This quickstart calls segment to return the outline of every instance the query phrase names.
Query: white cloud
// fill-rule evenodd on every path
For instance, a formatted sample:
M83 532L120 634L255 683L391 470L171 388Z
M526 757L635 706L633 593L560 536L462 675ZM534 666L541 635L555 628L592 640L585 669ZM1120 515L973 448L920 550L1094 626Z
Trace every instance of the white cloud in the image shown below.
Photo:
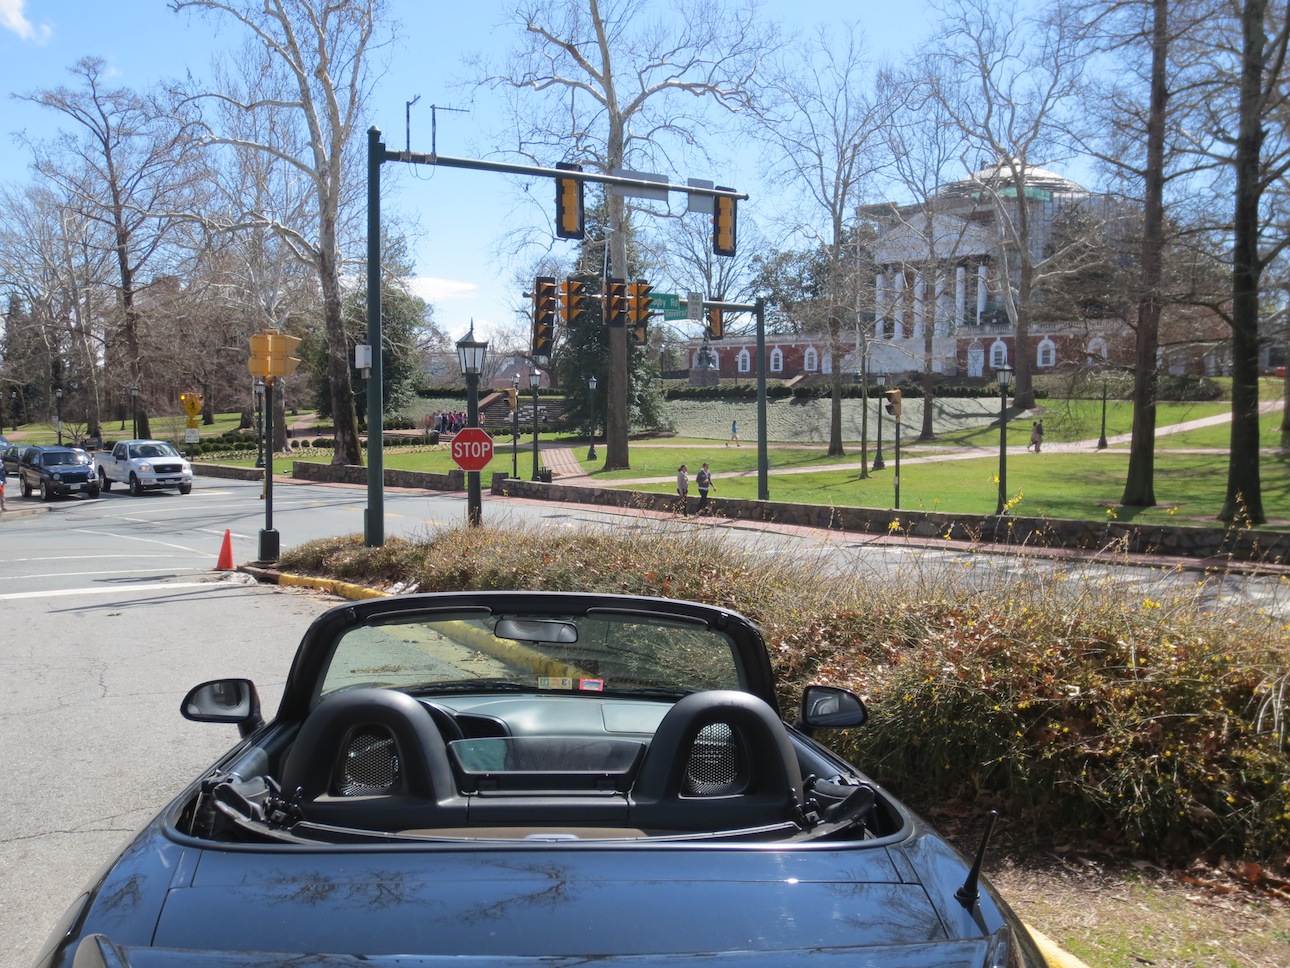
M408 279L410 289L413 294L430 303L436 303L440 301L473 298L477 296L478 286L474 283L464 281L421 276Z
M48 25L42 24L38 26L32 24L25 15L24 10L27 0L0 0L0 26L15 33L24 40L33 40L37 42L43 42L48 39L51 33L51 29Z

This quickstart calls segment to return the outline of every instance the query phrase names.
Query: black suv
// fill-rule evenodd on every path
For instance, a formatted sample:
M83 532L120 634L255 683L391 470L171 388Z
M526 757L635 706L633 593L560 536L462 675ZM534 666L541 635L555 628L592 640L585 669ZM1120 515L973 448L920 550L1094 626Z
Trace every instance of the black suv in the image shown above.
M82 449L62 446L34 446L21 449L19 456L19 473L22 495L29 498L35 489L40 491L41 499L48 501L55 496L82 492L93 498L99 497L100 489L89 454Z

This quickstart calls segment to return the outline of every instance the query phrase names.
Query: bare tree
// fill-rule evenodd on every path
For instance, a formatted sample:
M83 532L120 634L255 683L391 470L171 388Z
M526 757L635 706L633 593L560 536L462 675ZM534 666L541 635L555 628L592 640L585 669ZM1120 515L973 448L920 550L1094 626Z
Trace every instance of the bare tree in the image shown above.
M770 44L769 33L757 24L754 5L733 9L722 3L681 0L671 17L654 16L642 0L530 0L513 9L513 17L525 36L504 70L484 70L480 84L513 92L512 113L521 155L545 164L557 160L581 163L602 172L663 169L673 152L699 149L696 133L710 128L702 113L709 104L737 112L747 107L750 81ZM605 468L629 468L628 336L625 326L611 331L607 395ZM624 275L628 262L629 208L622 194L608 193L608 228L611 274Z
M129 370L128 385L148 390L141 377L149 368L142 349L139 295L146 286L145 273L158 273L168 240L187 204L183 201L192 185L187 163L192 131L170 104L126 89L106 89L107 65L99 58L83 58L70 71L82 81L78 89L63 87L24 96L63 115L74 125L47 144L33 144L36 170L66 194L77 199L80 213L105 227L116 262L116 286L121 318L120 341L109 341L107 358L120 361ZM148 433L147 408L140 413L140 431Z
M999 232L1010 242L1001 248L1000 294L1015 335L1015 405L1026 410L1034 406L1033 378L1034 355L1030 334L1031 303L1035 293L1036 263L1041 260L1028 192L1031 172L1057 149L1061 115L1075 99L1084 58L1080 24L1067 3L1048 5L1043 19L1029 19L1014 8L987 0L946 0L938 5L943 28L922 51L933 76L942 80L935 93L967 140L966 169L982 171L980 191L992 203Z
M343 318L342 275L346 260L343 242L344 219L359 196L361 180L355 136L370 89L369 56L375 28L382 15L382 0L171 0L175 11L195 10L233 19L249 32L240 79L227 79L224 90L199 93L195 98L225 109L204 121L205 143L253 153L268 168L291 171L309 187L303 198L272 193L245 198L242 210L229 213L226 228L265 228L282 240L293 254L317 273L323 310L329 385L335 423L335 463L362 463L355 401L349 373L349 348Z
M830 359L831 420L828 455L842 455L842 360L848 351L856 302L855 245L848 243L858 205L873 173L881 166L882 133L889 120L892 104L887 92L875 93L869 65L854 24L839 33L833 28L819 28L810 42L798 46L772 71L758 93L757 130L775 149L771 172L774 179L791 179L800 189L804 201L795 232L819 237L826 257L825 282L819 293L819 320L826 335Z

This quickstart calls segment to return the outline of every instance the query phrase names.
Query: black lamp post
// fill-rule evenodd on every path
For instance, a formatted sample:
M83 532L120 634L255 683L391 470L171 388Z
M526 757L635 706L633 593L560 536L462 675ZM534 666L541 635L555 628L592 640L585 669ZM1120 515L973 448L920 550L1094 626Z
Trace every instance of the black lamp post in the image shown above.
M996 515L1002 515L1005 509L1007 488L1006 481L1006 442L1007 424L1006 415L1008 390L1010 386L1013 368L1005 365L995 369L1001 396L1000 425L999 480Z
M62 432L63 427L61 413L61 406L64 393L63 389L60 387L55 389L56 403L57 437L57 442L60 446L63 443Z
M139 390L138 386L131 386L130 392L132 407L132 437L138 439L138 402Z
M538 443L538 411L539 389L541 382L541 373L535 368L530 372L529 381L532 393L533 448L533 454L532 481L536 482L540 480L539 472Z
M254 385L254 392L256 404L257 459L255 465L256 469L265 467L264 456L263 413L265 386L263 379L257 378Z
M872 470L885 470L885 463L882 453L883 400L881 390L878 397L878 409L877 436L875 457L871 465ZM877 377L881 386L885 388L887 377L885 372L880 372Z
M466 379L467 387L467 425L472 428L478 428L478 407L479 379L483 369L487 348L487 341L475 340L472 319L470 332L456 343L461 370ZM467 471L468 525L479 526L482 521L481 475L479 471Z
M518 400L519 374L514 374L512 380L512 395L511 399L512 409L512 479L518 479L517 462L517 445L519 433Z
M1108 445L1106 430L1107 396L1107 378L1103 373L1101 403L1101 431L1097 446L1098 450L1106 449Z
M596 427L595 412L595 392L597 385L597 378L593 374L588 380L589 394L588 412L589 416L589 436L590 442L587 459L592 462L597 459L595 444L595 431Z

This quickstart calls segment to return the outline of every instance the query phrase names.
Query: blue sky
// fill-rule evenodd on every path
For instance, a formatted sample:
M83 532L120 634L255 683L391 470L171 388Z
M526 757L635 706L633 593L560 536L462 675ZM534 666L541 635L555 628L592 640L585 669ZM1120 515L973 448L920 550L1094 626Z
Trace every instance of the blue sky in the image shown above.
M52 132L53 113L7 96L69 83L68 67L84 56L101 56L114 71L117 84L142 89L190 70L204 75L212 59L241 40L232 23L222 31L212 31L204 21L171 12L163 0L0 0L0 123L9 150L0 153L0 181L10 185L27 180L28 153L7 136L21 129L38 138ZM520 303L512 283L513 267L495 253L502 230L522 218L542 225L542 211L515 207L514 195L491 174L386 164L383 178L400 169L388 203L416 215L422 231L415 248L419 292L435 304L438 323L453 337L464 333L472 317L485 333L515 327L514 307ZM402 24L402 36L391 52L389 69L377 86L371 117L363 126L378 125L389 148L404 147L406 102L420 96L412 111L412 150L430 151L430 105L470 108L470 113L437 112L437 149L443 155L477 156L478 132L497 117L486 96L463 91L457 84L464 74L462 55L470 51L501 54L515 42L514 32L496 29L510 3L493 0L446 4L425 0L390 0L391 11ZM793 29L857 20L864 30L870 51L879 59L896 60L922 38L927 25L927 0L909 0L896 4L880 0L766 0L763 13ZM721 171L663 174L727 180L758 199L752 173Z

